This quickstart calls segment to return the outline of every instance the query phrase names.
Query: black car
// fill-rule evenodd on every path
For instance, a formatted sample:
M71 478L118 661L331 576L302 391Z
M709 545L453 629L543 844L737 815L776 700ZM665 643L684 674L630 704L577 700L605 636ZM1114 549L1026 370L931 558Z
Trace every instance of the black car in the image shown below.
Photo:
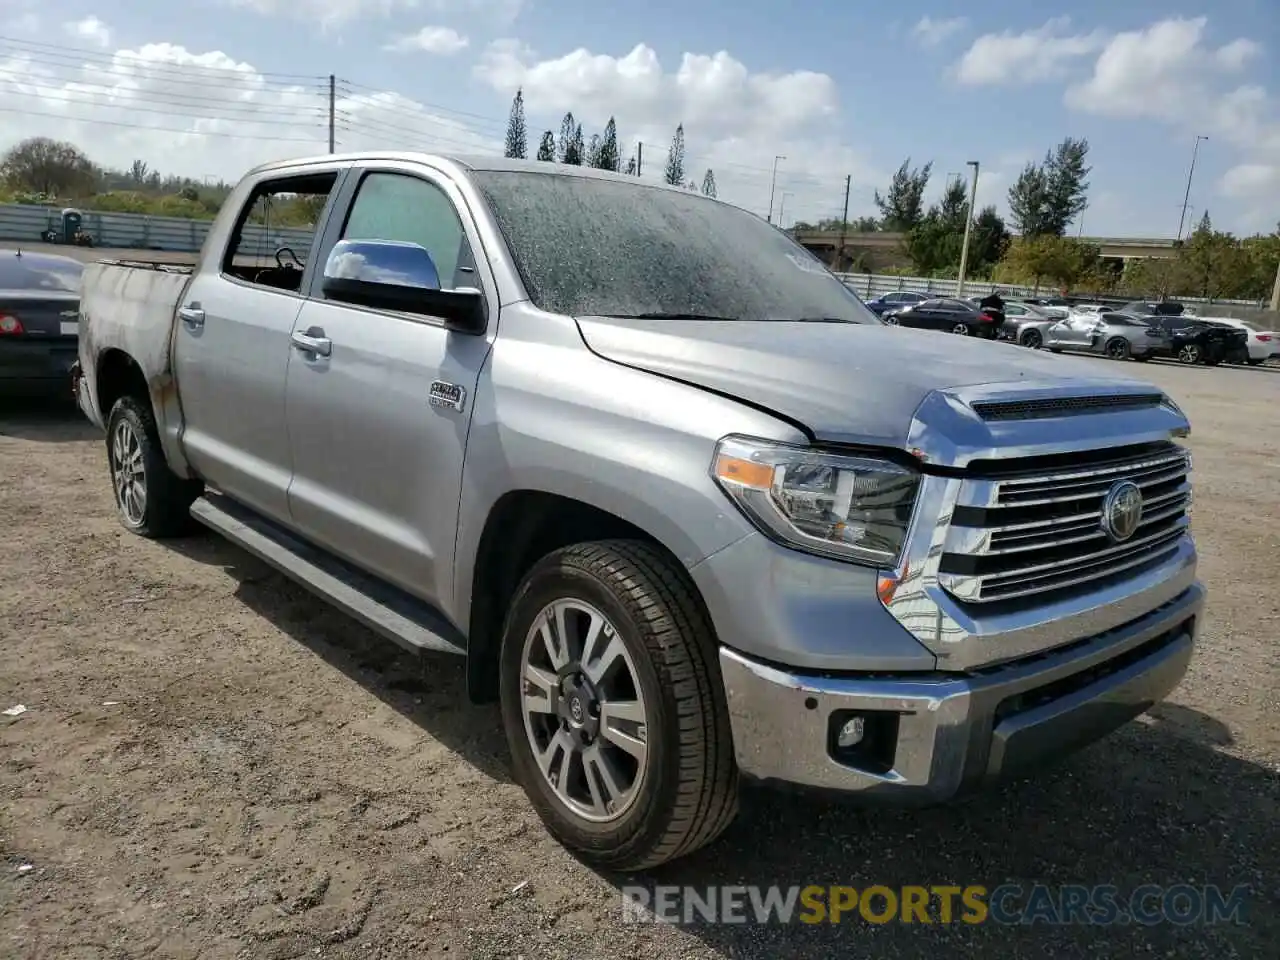
M866 302L867 307L878 316L882 316L888 311L896 311L929 300L932 295L906 291L893 291Z
M1176 301L1131 301L1117 308L1115 311L1138 316L1168 316L1172 317L1181 316L1184 312L1184 305Z
M1000 324L998 320L968 301L946 298L929 299L896 312L886 314L883 318L886 323L911 328L937 330L989 339L996 339Z
M1198 319L1171 315L1150 315L1141 318L1151 326L1160 328L1169 335L1168 346L1161 349L1156 355L1170 356L1185 364L1198 364L1217 365L1243 351L1247 355L1248 334L1245 330Z
M79 294L83 264L74 258L52 254L15 250L0 250L0 393L61 392L67 389L69 373L77 357Z

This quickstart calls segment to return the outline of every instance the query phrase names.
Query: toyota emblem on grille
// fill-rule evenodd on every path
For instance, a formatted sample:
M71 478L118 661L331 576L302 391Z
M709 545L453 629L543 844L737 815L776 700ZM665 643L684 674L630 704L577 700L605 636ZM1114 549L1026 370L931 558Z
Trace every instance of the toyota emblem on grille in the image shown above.
M1116 542L1128 540L1135 533L1140 523L1143 509L1143 495L1137 484L1127 479L1114 484L1106 494L1102 507L1102 526L1105 533Z

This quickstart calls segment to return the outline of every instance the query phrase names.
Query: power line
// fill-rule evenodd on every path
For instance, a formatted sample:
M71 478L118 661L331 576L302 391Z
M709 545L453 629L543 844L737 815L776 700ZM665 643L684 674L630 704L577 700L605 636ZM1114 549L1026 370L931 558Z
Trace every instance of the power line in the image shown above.
M242 79L261 78L267 82L296 81L320 82L328 80L326 76L253 70L252 74L234 67L203 64L181 64L170 61L152 61L137 55L138 51L124 51L113 54L4 36L0 36L0 44L16 47L17 52L28 56L77 61L79 66L101 64L116 66L126 65L155 72L178 71L194 75L207 74L204 84L214 79L238 78ZM125 57L122 53L132 54Z
M86 117L81 117L0 106L0 112L12 113L21 115L42 117L72 122L94 124L136 129L154 132L164 132L196 136L209 136L279 142L292 142L318 144L319 138L312 139L306 138L252 135L237 131L226 132L163 127Z

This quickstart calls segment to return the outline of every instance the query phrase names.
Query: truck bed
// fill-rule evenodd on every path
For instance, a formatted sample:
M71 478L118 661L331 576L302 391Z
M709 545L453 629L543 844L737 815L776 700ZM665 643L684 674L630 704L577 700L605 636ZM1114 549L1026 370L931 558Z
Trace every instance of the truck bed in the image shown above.
M170 353L176 308L193 271L191 266L148 261L104 260L87 265L83 274L80 305L79 359L90 402L81 404L89 418L101 427L110 411L98 409L98 378L110 353L119 352L130 359L148 384L162 438L178 425L165 420L178 415L172 383Z

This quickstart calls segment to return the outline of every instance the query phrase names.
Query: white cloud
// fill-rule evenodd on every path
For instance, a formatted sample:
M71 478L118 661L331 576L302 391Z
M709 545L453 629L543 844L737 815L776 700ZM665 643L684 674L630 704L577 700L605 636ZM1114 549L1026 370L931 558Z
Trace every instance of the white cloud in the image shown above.
M438 26L425 26L415 33L401 37L386 45L385 49L400 52L423 52L439 55L450 55L461 51L469 45L469 39L451 28Z
M1066 89L1065 105L1077 111L1118 119L1150 119L1163 122L1186 136L1207 135L1212 145L1239 154L1239 162L1219 181L1219 190L1230 198L1263 200L1275 195L1267 192L1280 178L1280 110L1265 88L1251 83L1232 87L1227 80L1261 52L1255 41L1241 38L1217 47L1205 43L1207 18L1168 18L1142 29L1115 34L1100 53L1089 78Z
M110 32L107 26L95 16L88 16L78 21L70 22L65 25L66 32L76 39L89 42L97 46L105 48L110 45Z
M937 19L925 15L912 28L911 33L918 43L925 47L932 48L940 45L966 28L968 21L966 17L960 17Z
M620 57L579 48L558 57L539 60L535 52L517 40L492 42L475 67L475 76L507 97L523 88L532 143L537 143L543 123L558 132L560 116L571 110L588 137L615 116L629 155L636 139L644 143L644 172L660 176L675 125L684 123L687 140L686 178L700 182L706 167L714 168L720 197L763 214L768 210L771 173L775 154L790 158L779 162L775 214L786 192L787 221L840 215L845 175L853 176L851 217L868 210L872 188L888 178L831 132L841 113L837 89L830 75L804 70L787 73L756 73L725 51L709 54L685 52L675 70L667 70L653 49L642 42Z
M77 143L97 164L120 169L140 158L160 173L237 180L249 167L273 159L321 154L327 152L327 78L290 80L264 74L220 51L194 52L175 44L160 43L108 54L80 54L83 64L69 65L44 54L16 54L0 61L0 102L19 106L22 112L0 112L0 152L30 136L43 135ZM339 87L336 103L338 149L417 149L459 153L500 153L501 136L477 130L474 123L430 108L394 92Z
M231 6L249 9L262 15L287 17L317 23L324 29L355 20L365 20L377 17L386 18L400 12L424 8L438 14L465 14L504 26L513 21L522 9L523 0L223 0Z
M1070 64L1101 49L1106 42L1106 35L1100 31L1073 34L1066 32L1070 26L1069 17L1052 18L1040 27L1019 33L1008 31L986 34L977 38L955 66L955 76L962 83L976 86L1039 82L1057 79Z

